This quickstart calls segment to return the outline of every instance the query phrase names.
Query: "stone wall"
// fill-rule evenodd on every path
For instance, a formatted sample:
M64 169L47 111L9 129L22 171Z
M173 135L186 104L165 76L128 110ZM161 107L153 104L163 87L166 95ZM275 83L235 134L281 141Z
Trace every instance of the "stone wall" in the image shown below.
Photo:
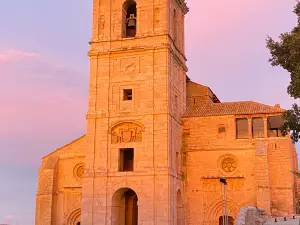
M83 164L84 158L85 140L85 136L81 137L49 154L42 159L42 164L39 170L39 174L36 201L36 220L35 225L56 225L61 224L72 225L80 221L81 194L82 180L81 178L84 170Z
M258 208L251 206L246 206L241 208L237 216L236 223L234 224L239 225L260 225L265 223L267 219L267 216L265 216L265 212L264 209Z
M229 214L236 222L237 215L241 207L252 205L260 208L264 208L267 215L293 215L294 207L294 182L291 171L296 166L293 162L295 154L292 149L292 145L287 137L270 138L266 137L257 139L251 137L251 116L243 116L249 119L249 139L237 139L236 135L235 116L228 116L188 118L182 118L184 131L183 146L183 168L186 181L184 194L186 203L187 216L189 224L203 224L214 225L219 223L219 218L222 214L222 206L221 185L219 181L220 177L226 177L228 184L228 208ZM217 128L222 124L225 128L225 132L219 133ZM269 115L252 115L255 117L266 117Z

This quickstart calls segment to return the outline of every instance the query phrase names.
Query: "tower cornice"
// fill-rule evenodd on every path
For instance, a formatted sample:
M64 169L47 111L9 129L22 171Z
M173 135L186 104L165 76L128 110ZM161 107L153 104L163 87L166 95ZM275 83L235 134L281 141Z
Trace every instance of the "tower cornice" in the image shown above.
M163 49L168 49L170 53L174 56L174 58L178 64L182 66L185 72L189 71L186 65L186 57L182 54L175 48L171 44L167 43L162 43L161 46L154 46L156 47L150 46L141 46L127 47L110 49L104 50L96 49L92 49L88 52L88 56L91 57L96 57L108 55L113 54L121 54L126 51L127 52L142 52L146 50L150 50L151 51Z

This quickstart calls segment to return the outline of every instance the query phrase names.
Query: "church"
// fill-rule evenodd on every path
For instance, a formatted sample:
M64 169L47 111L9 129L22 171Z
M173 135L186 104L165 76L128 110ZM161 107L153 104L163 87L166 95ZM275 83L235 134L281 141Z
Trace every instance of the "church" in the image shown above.
M36 225L211 225L222 225L222 185L219 179L226 179L227 194L228 224L233 225L241 207L250 206L264 209L268 216L295 215L297 191L296 179L291 171L298 171L297 153L289 136L283 137L279 129L283 123L282 115L284 111L279 105L271 106L252 101L232 102L221 102L217 95L208 87L191 81L187 74L184 34L184 20L189 8L183 0L93 0L92 38L88 55L90 59L89 92L88 106L86 118L86 134L54 151L43 158L39 171L36 199Z

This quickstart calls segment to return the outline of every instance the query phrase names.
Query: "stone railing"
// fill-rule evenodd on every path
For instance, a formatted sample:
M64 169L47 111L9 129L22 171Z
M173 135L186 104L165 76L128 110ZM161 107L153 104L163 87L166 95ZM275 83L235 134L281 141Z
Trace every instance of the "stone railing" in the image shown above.
M265 223L267 219L267 217L265 214L265 213L264 209L257 208L252 206L244 206L246 207L242 207L239 212L236 219L236 225L261 225Z

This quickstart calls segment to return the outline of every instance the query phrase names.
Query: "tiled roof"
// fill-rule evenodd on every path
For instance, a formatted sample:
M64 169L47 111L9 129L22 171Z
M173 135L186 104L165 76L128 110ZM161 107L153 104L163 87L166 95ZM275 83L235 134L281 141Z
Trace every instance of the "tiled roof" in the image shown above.
M199 117L212 116L231 115L235 115L258 114L277 113L281 113L285 111L286 110L279 108L281 107L277 107L266 105L252 101L242 101L240 102L234 102L214 103L210 103L204 104L200 106L194 106L188 107L186 111L182 117Z

